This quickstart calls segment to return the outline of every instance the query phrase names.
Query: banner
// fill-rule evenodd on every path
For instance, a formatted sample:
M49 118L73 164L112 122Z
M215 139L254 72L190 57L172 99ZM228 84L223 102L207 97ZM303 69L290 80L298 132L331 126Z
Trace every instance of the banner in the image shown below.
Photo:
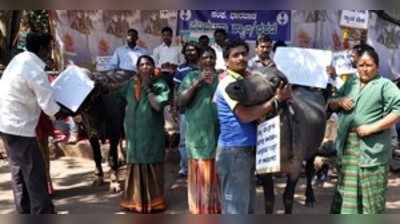
M343 40L341 33L339 22L340 10L293 10L292 13L292 25L291 40L294 46L300 47L311 48L327 49L334 50L342 50L343 48L342 44Z
M368 30L368 44L374 47L378 54L380 59L379 68L379 73L383 76L393 80L394 79L400 78L400 27L394 24L384 20L376 16L376 14L371 14Z
M286 41L290 40L290 28L291 14L290 10L266 10L262 11L248 10L239 11L221 10L179 10L178 32L185 40L196 40L201 35L206 34L212 39L214 30L218 28L225 29L231 38L234 37L239 37L247 41L255 41L258 35L263 34L268 34L273 40L282 40Z
M51 22L53 31L56 37L56 43L59 50L62 61L61 68L71 63L91 69L95 68L96 58L100 57L112 55L115 49L125 44L126 35L129 28L133 28L137 30L139 34L138 46L146 49L151 53L154 48L161 44L161 29L166 26L169 26L176 31L177 15L177 10L120 10L116 11L110 10L56 10L51 12Z

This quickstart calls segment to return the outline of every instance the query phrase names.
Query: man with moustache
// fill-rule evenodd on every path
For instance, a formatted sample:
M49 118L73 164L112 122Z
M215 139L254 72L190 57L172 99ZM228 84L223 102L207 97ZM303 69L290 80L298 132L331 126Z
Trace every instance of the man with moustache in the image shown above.
M255 121L266 114L274 111L273 100L284 101L290 97L290 86L279 88L274 98L258 105L247 107L239 104L239 102L234 100L229 97L225 90L228 85L239 79L244 79L250 75L247 71L249 49L248 44L241 40L233 40L228 43L223 53L227 68L224 74L220 76L220 80L213 100L217 107L217 111L220 128L216 153L216 167L219 178L221 197L222 214L250 214L254 212L255 190L255 154L257 131L257 127Z

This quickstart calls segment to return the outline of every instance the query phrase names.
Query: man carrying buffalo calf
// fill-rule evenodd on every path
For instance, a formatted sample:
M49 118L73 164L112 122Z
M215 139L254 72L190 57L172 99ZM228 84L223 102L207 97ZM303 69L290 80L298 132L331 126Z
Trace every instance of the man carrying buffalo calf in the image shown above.
M223 53L227 68L224 74L220 77L220 81L214 96L214 102L217 106L218 118L220 125L220 134L218 140L218 145L216 155L216 161L217 171L220 179L222 214L248 214L254 212L255 190L255 152L257 131L256 120L262 117L266 114L274 111L274 101L286 101L290 96L290 86L278 88L275 97L259 105L247 107L230 98L226 92L225 88L231 83L249 76L247 69L247 61L249 50L248 44L241 40L235 40L228 43Z

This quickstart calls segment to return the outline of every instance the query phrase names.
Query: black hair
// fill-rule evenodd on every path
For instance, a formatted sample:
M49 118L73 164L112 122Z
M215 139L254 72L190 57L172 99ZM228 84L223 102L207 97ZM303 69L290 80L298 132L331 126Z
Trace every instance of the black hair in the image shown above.
M221 28L217 28L216 30L215 28L214 35L216 35L216 33L221 33L226 36L227 36L227 34L226 30Z
M268 35L264 34L261 34L261 35L257 37L256 42L256 46L257 46L261 43L272 42L272 38Z
M198 39L199 42L201 39L205 39L209 40L209 37L206 35L201 35Z
M162 27L161 33L167 32L171 32L169 33L173 34L173 31L171 27L167 26L163 28Z
M275 42L273 46L272 51L275 52L278 47L286 47L287 45L283 40L279 40Z
M184 56L187 47L192 46L196 49L197 53L200 54L201 50L201 48L197 42L193 41L189 41L185 43L182 48L181 52Z
M240 39L233 39L235 40L228 41L226 46L223 51L223 57L228 60L231 50L234 48L241 46L245 47L245 48L248 54L249 50L249 48L248 44L244 41Z
M365 50L373 50L374 52L374 48L371 46L367 44L360 44L353 46L352 51L353 51L359 56L361 56Z
M53 39L51 35L47 33L31 32L30 31L27 35L26 40L26 48L27 50L36 54L38 53L41 47L46 48L48 48L49 47L52 40Z
M377 53L374 48L368 45L367 46L369 47L363 48L363 50L359 56L361 57L361 56L365 54L371 57L374 62L378 67L379 65L379 57Z
M137 60L136 67L138 68L140 63L142 59L146 59L150 61L150 62L155 68L155 62L153 58L151 56L147 55L141 55Z
M216 57L216 53L214 49L212 47L206 46L208 47L203 48L200 53L200 56L204 54L206 52L208 52L214 55L214 57Z
M131 28L129 29L128 29L127 33L129 33L133 32L137 35L138 35L138 31L135 29Z

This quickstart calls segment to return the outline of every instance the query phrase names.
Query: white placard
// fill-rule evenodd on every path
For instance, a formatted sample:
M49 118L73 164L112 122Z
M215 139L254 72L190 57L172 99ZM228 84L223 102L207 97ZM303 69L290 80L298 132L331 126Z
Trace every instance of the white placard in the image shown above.
M359 29L367 29L368 27L368 21L369 15L368 10L342 10L342 12L340 20L340 25L346 27L354 28Z
M327 50L311 49L307 48L285 47L279 47L275 53L274 57L274 61L278 69L284 73L287 77L290 83L295 84L314 87L322 88L326 88L328 82L329 76L326 71L327 66L331 65L332 56L332 52Z
M108 71L112 69L112 67L110 65L111 60L112 56L99 56L97 57L96 58L96 70L101 72L102 71Z
M256 174L279 172L281 169L280 142L280 118L281 117L277 116L264 122L258 125L257 130L257 136L256 159Z
M349 51L342 51L338 52L334 52L332 56L332 65L335 69L336 70L336 74L340 75L345 74L353 74L357 72L355 68L353 68L351 61L351 52Z
M70 65L51 83L55 93L55 100L72 111L76 112L85 99L94 88L94 83L85 73L82 68L75 65Z

